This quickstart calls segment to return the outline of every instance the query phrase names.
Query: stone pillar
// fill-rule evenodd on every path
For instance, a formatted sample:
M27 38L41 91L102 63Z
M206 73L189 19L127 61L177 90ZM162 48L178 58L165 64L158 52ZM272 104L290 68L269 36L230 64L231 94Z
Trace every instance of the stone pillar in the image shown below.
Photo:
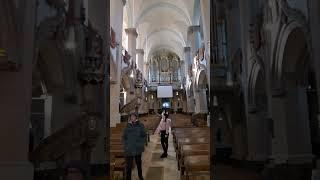
M21 67L17 72L1 71L0 69L0 81L1 87L0 92L0 111L1 117L0 138L2 145L0 151L0 179L7 180L33 180L33 165L28 161L29 132L29 128L31 108L32 70L32 66L34 58L35 22L36 2L35 0L27 1L18 0L18 8L13 13L15 13L17 18L14 23L16 24L18 33L16 37L9 36L8 38L13 41L17 40L19 47L18 49L11 49L7 52L15 51L18 52L16 58L11 60L18 62L21 62Z
M288 163L289 164L299 164L312 163L312 150L311 145L309 124L308 117L308 110L307 99L306 95L305 88L301 87L295 87L289 88L285 93L283 90L279 90L273 91L272 104L272 117L274 124L274 131L272 143L272 158L276 164Z
M107 83L109 83L109 79L104 81L103 86L98 86L94 88L96 88L95 99L100 111L98 112L103 112L103 118L101 118L101 122L98 127L99 134L100 134L98 138L95 146L92 150L91 157L90 156L92 166L93 164L96 169L100 173L105 175L106 172L98 169L104 169L108 162L108 158L107 154L105 150L105 146L107 142L105 140L107 137L106 131L107 127L107 120L109 115L106 113L107 105L107 100L109 101L111 100L110 95L112 93L106 93L111 89L107 88ZM105 14L110 2L102 1L88 1L88 19L91 23L93 28L97 30L98 34L102 37L103 41L103 47L110 47L107 43L108 36L110 36L110 31L107 29L110 23L108 18ZM106 53L106 48L103 48L103 52L105 56L103 57L103 61L105 62L109 61L109 57L106 56L107 52ZM108 78L110 76L105 76Z
M206 90L204 89L200 89L195 93L196 105L196 113L206 113L208 112L207 103L207 98L209 98L206 94Z
M136 52L138 56L137 63L137 67L141 72L143 76L143 79L146 79L145 75L144 56L144 50L142 49L136 49ZM139 114L143 114L146 113L145 108L145 96L146 92L145 91L145 86L143 86L141 90L140 88L141 94L141 102L138 112Z
M142 72L143 75L144 73L144 50L142 49L136 49L136 54L138 55L137 64L138 69Z
M186 71L187 67L186 69L186 64L184 60L183 60L181 61L180 62L180 70L181 82L184 83L182 81L185 76L186 78Z
M205 53L205 57L207 61L207 67L209 67L210 51L210 0L200 0L200 6L202 22L204 38ZM210 77L210 68L208 68L208 76L206 77ZM210 83L210 81L207 82Z
M200 43L201 38L200 33L200 26L198 25L192 25L194 26L189 26L188 29L188 44L190 45L191 49L191 57L193 58L195 56L196 52L200 47L201 43L200 45L201 41Z
M137 28L129 28L125 29L125 31L127 33L128 39L128 53L130 54L131 58L131 62L134 63L136 62L136 40L138 35L136 29Z
M319 91L320 87L320 68L319 70L320 64L320 41L318 40L320 37L319 30L320 32L320 20L319 16L320 8L320 2L317 0L311 0L309 3L309 8L310 26L311 34L312 38L311 38L313 50L312 52L314 57L313 59L314 63L315 71L317 82L317 88ZM320 114L318 114L318 124L320 124ZM318 93L318 102L320 102L320 93ZM318 111L319 113L320 111L320 105Z
M111 103L110 110L110 127L115 127L117 123L120 123L119 103L120 101L119 96L120 98L120 91L122 63L122 38L123 24L118 22L122 22L123 18L123 10L125 3L125 1L110 1L110 7L111 5L110 12L110 24L116 34L116 42L117 46L116 46L114 51L115 63L113 63L117 66L112 68L115 68L116 75L115 80L114 82L110 82L110 105ZM110 72L112 72L111 69L112 66L110 66Z
M127 34L128 38L128 53L130 54L131 58L131 62L132 64L136 63L136 40L138 35L136 29L137 28L128 28L124 30ZM131 92L127 92L126 97L126 98L128 104L133 98L134 100L134 91L129 91ZM133 89L135 88L130 88Z
M189 73L189 69L191 65L192 67L191 52L191 48L189 47L184 47L184 52L186 65L185 66L186 83L186 87L187 103L187 112L194 112L191 109L191 105L195 104L194 103L192 98L194 98L190 96L190 84L192 80L192 78ZM192 86L191 88L193 88Z
M249 161L265 161L268 159L269 151L268 153L269 147L269 136L268 125L267 112L260 111L254 106L249 106L248 112L247 131L248 152L247 159Z

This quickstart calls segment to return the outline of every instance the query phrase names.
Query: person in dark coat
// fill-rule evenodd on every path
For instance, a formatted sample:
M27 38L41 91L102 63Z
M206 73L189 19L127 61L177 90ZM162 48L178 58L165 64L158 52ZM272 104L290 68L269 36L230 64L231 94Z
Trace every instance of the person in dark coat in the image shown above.
M142 171L142 163L141 156L144 151L144 147L146 138L146 134L144 125L138 121L137 116L134 112L130 116L129 122L124 130L122 139L126 158L126 180L131 180L132 163L134 158L136 163L139 177L140 180L143 180Z

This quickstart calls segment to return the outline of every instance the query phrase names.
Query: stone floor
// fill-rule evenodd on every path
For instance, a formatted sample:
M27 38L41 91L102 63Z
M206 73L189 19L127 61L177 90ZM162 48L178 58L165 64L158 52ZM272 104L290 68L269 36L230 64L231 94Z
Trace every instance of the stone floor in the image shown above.
M169 136L169 140L168 157L163 159L161 158L160 157L163 151L161 145L160 140L160 136L155 134L156 135L151 135L149 144L146 148L142 158L143 164L143 174L146 180L152 176L152 180L179 180L180 178L180 173L177 168L176 154L175 153L172 140L172 135ZM148 174L148 170L153 171L156 169L151 167L156 167L160 170L162 167L164 171L152 173L153 175ZM137 170L135 169L134 169L132 175L133 173L133 180L138 180Z

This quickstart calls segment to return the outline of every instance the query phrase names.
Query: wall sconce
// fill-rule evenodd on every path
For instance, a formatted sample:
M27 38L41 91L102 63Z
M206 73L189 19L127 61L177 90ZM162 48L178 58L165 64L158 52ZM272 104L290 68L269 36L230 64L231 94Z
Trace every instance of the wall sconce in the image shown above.
M145 91L146 92L148 92L148 88L146 86Z
M179 94L177 90L176 94L178 97Z
M153 99L153 95L151 95L151 99Z

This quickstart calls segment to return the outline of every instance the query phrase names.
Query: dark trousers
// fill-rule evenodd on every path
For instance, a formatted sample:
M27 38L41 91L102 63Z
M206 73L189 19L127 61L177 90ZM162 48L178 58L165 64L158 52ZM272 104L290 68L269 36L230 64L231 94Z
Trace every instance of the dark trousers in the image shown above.
M166 153L167 155L168 147L168 140L169 134L166 138L165 135L166 137L166 131L162 131L160 132L161 134L161 144L165 155Z
M132 168L133 159L135 159L136 164L138 172L139 178L141 180L143 180L142 171L142 166L141 155L136 155L138 156L127 156L126 159L126 179L124 180L131 180L131 176Z

